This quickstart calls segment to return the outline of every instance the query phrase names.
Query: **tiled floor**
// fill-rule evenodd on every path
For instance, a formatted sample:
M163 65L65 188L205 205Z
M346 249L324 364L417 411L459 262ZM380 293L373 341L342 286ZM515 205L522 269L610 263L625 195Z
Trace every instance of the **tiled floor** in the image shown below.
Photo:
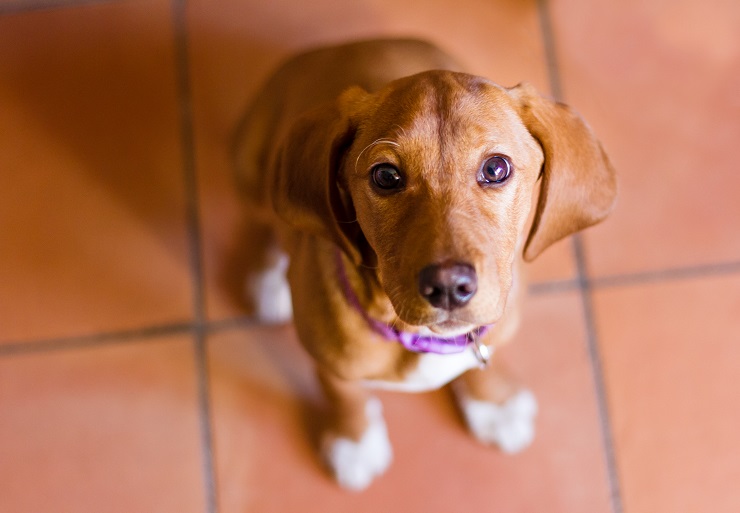
M0 513L131 511L183 512L398 511L446 512L463 510L516 512L735 513L740 510L740 181L734 154L740 137L740 4L732 1L591 2L587 0L265 1L0 0ZM513 458L479 446L467 436L446 392L382 396L397 460L390 471L361 496L340 491L322 471L313 449L323 405L309 366L291 328L269 329L250 325L239 297L239 262L251 252L237 243L242 226L227 159L228 138L251 95L279 59L307 45L389 33L430 38L463 58L471 70L509 86L524 79L578 107L600 136L620 174L620 200L614 215L602 225L549 250L531 269L534 282L520 339L504 355L538 394L542 408L533 448Z

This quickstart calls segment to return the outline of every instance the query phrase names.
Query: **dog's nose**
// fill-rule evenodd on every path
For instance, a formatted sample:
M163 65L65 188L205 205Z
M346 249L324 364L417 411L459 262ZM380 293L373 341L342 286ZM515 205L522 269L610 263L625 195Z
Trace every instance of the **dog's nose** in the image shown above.
M474 267L465 263L446 263L430 265L422 269L419 275L419 292L432 306L449 311L466 305L477 291L477 276Z

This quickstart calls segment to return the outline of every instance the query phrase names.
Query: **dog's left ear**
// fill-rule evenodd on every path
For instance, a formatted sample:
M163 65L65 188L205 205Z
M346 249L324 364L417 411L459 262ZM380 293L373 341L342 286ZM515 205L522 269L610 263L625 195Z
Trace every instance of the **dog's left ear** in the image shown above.
M332 241L356 263L361 262L361 255L355 243L356 216L348 196L341 188L340 171L345 154L353 142L356 130L351 114L352 108L367 93L359 88L351 88L343 93L337 100L314 109L302 115L291 124L272 159L270 167L269 194L273 208L281 219L298 230L307 232Z
M543 149L544 157L539 198L530 232L524 248L524 260L530 261L555 242L571 234L602 221L611 211L616 197L617 187L615 173L601 145L587 125L576 112L567 106L542 97L531 85L524 83L508 90L518 104L519 114L524 124Z

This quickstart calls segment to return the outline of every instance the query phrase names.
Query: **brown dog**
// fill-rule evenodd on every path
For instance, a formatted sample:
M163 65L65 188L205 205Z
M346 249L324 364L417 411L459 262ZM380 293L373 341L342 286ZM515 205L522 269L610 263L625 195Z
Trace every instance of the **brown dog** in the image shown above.
M272 236L265 253L266 266L252 274L249 284L260 320L272 322L294 321L301 342L316 361L319 378L334 409L322 446L323 456L342 486L362 490L391 463L392 454L379 402L368 391L373 388L420 391L439 387L451 381L470 430L479 439L513 453L531 442L536 403L531 393L517 385L496 362L486 365L493 350L511 338L517 325L519 300L524 288L520 272L521 260L532 260L555 241L602 220L611 209L616 193L615 175L602 148L585 123L569 108L544 98L526 84L507 89L482 78L458 72L457 63L432 45L412 40L382 40L326 48L297 56L279 69L258 96L238 135L237 158L240 183L257 222Z

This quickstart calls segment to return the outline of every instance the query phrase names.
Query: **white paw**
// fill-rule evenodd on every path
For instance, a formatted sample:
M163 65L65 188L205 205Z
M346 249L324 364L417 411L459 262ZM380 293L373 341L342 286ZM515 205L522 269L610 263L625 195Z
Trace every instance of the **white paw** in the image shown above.
M469 428L473 435L484 443L497 445L503 452L511 454L519 452L530 445L534 437L534 422L537 412L537 402L533 394L528 390L522 390L502 405L467 398L463 393L459 395L460 405Z
M289 260L288 256L281 252L277 252L272 256L273 265L260 273L252 275L247 280L247 292L253 300L255 307L255 314L258 320L265 324L283 324L292 320L292 306L290 289L286 276Z
M369 421L369 426L359 441L355 441L345 438L328 435L322 443L322 451L324 459L332 471L338 483L343 487L355 491L359 491L368 487L374 478L384 473L392 461L393 455L382 413L382 406L378 399L373 398L369 400L366 406L366 414Z

